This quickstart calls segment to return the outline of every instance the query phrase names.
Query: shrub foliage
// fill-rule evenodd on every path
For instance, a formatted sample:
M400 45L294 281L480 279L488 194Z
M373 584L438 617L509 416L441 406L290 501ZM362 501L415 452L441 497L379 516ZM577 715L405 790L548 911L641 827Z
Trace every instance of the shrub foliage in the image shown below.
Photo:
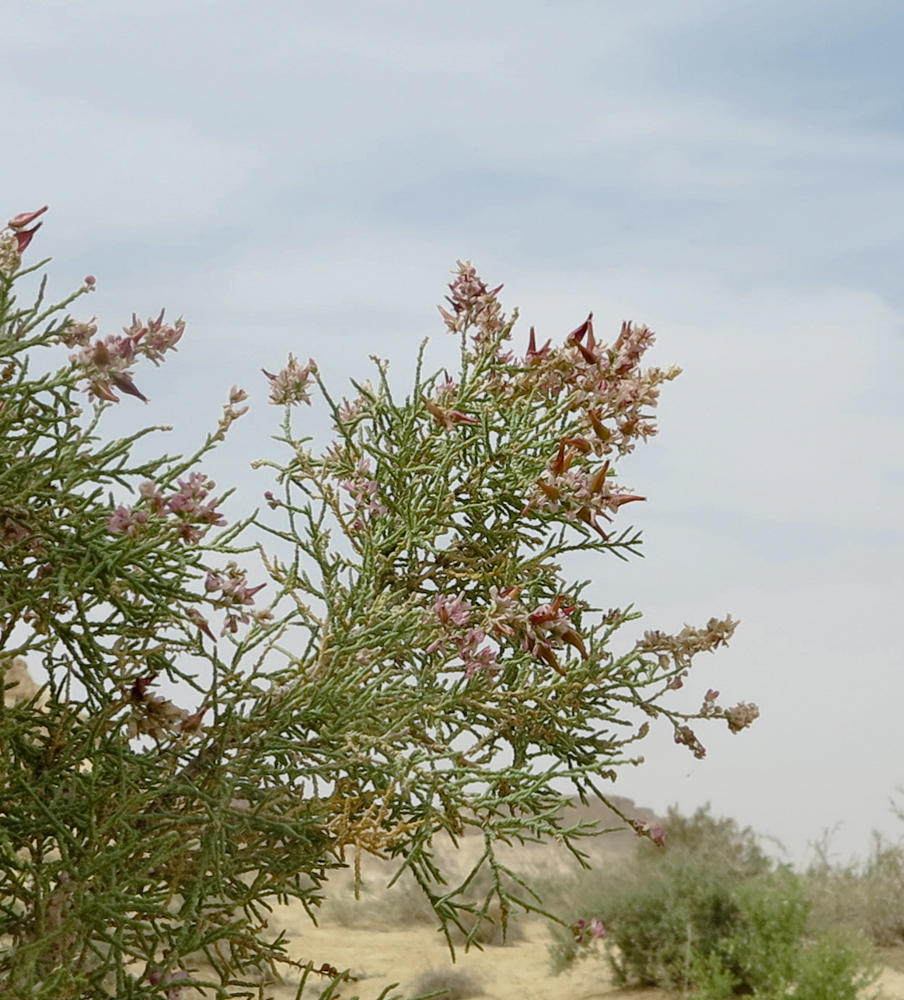
M598 342L589 318L557 346L530 338L524 355L512 349L513 320L470 265L459 265L442 318L461 343L460 372L423 374L421 353L410 395L394 398L383 365L352 401L334 401L313 361L268 374L271 402L283 408L284 463L274 465L266 509L228 525L201 463L244 412L245 391L234 387L216 426L191 456L138 462L132 456L138 437L103 438L111 409L145 400L140 362L159 364L183 337L184 323L134 319L121 335L98 336L97 323L71 318L68 307L97 287L93 276L59 304L45 304L45 277L31 306L19 306L15 293L47 263L24 266L39 212L14 217L0 238L0 663L8 671L22 658L45 679L40 695L17 700L14 686L0 713L0 990L30 998L175 996L191 982L221 998L252 995L254 975L289 963L284 940L267 935L268 909L294 897L314 916L329 872L365 851L392 858L416 879L445 929L476 939L482 914L539 908L537 899L496 857L497 842L555 837L577 854L583 826L563 827L560 811L571 793L600 797L657 718L698 757L706 751L691 726L695 719L722 719L736 733L756 717L755 705L721 708L710 691L690 715L670 707L669 694L686 679L694 655L726 644L736 624L729 618L671 635L655 630L619 653L610 640L635 611L594 609L560 567L571 552L627 557L641 544L635 529L612 527L623 507L643 500L617 482L614 462L656 431L651 417L661 385L678 372L640 366L653 334L627 323L612 344ZM434 860L433 839L472 831L484 839L484 855L462 883L449 885ZM336 435L319 453L293 430L293 414L318 391ZM303 977L337 972L311 955ZM475 902L465 892L480 874L487 891ZM662 835L625 816L642 835Z
M579 903L582 913L591 912L604 932L594 939L582 933L584 921L570 937L559 931L552 956L558 969L596 950L598 941L604 940L605 954L619 984L657 987L684 992L700 1000L725 1000L743 994L775 1000L792 995L812 1000L855 1000L877 975L872 949L866 938L845 928L818 929L811 924L807 882L786 866L776 866L762 850L752 832L730 820L713 818L706 808L687 818L670 809L667 824L670 833L668 845L656 855L647 850L638 851L633 863L617 877L591 879Z

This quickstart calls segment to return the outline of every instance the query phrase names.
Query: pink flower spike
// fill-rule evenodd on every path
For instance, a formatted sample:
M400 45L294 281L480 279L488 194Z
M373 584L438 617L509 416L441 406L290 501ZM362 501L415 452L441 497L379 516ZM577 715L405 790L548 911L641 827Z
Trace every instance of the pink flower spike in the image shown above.
M94 287L96 284L96 277L93 275L87 275L84 279L84 284L89 287Z
M15 235L17 242L17 247L19 254L23 253L30 243L37 230L41 227L42 223L39 223L30 230L25 230L17 231Z
M19 213L8 221L8 227L15 230L21 229L30 224L35 219L48 210L49 206L46 205L41 208L33 212Z

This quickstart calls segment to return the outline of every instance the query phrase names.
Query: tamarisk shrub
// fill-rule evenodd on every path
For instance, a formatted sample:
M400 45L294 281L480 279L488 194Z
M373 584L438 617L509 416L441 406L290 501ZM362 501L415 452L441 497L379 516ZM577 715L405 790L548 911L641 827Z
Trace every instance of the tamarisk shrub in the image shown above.
M443 320L461 342L461 372L424 375L422 348L410 396L394 399L383 362L353 400L335 401L314 361L264 373L272 404L283 407L284 462L260 462L276 476L265 510L229 525L201 462L245 410L246 392L234 387L217 426L192 456L139 462L131 457L139 435L105 441L98 430L109 409L142 401L151 382L135 369L142 359L160 364L185 333L182 321L134 319L121 335L98 336L97 323L71 318L67 308L97 287L93 277L56 305L45 305L46 277L31 307L17 306L15 284L47 264L23 265L40 211L11 219L0 243L0 673L22 657L48 676L41 693L0 708L0 988L13 996L175 998L194 984L221 998L260 995L251 977L295 965L309 976L344 977L319 955L290 960L284 938L266 931L273 905L299 899L313 919L330 871L367 852L395 860L419 882L451 942L456 927L470 944L490 911L541 910L541 900L497 858L497 844L554 837L583 861L579 839L597 831L560 818L570 794L600 797L657 718L699 757L706 752L690 725L697 719L722 719L736 732L757 716L755 705L722 708L711 690L691 715L670 708L668 694L686 680L694 655L726 644L735 629L730 617L672 635L651 631L623 653L612 651L612 636L636 611L593 609L559 565L573 551L630 556L641 542L636 530L614 527L623 507L643 500L616 480L614 462L656 431L651 416L661 385L679 372L640 366L654 335L627 323L612 345L597 342L590 317L557 346L530 338L524 355L512 346L514 321L469 264L458 265ZM461 884L449 885L434 856L434 842L471 831L483 838L484 854ZM316 391L330 412L336 437L322 452L292 428L298 404L310 404ZM56 370L34 374L40 358L63 347L71 353ZM661 843L665 832L624 816L638 833ZM174 690L192 693L183 707L166 695ZM488 887L475 903L468 886Z

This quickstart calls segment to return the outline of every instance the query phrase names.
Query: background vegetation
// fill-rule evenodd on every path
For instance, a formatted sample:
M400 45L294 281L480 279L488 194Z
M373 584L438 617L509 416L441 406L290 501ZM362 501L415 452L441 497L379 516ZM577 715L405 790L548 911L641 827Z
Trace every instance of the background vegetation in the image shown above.
M706 1000L742 995L775 998L792 995L810 1000L854 1000L876 978L880 961L898 964L904 952L904 895L901 883L904 843L891 844L877 840L866 862L831 863L826 842L818 847L814 862L802 873L773 859L753 831L703 809L688 818L672 808L663 824L667 831L667 845L657 852L642 843L629 862L551 891L573 919L571 930L555 929L550 961L556 971L591 957L606 960L619 984L657 987ZM595 937L587 931L592 917L605 926L605 934Z

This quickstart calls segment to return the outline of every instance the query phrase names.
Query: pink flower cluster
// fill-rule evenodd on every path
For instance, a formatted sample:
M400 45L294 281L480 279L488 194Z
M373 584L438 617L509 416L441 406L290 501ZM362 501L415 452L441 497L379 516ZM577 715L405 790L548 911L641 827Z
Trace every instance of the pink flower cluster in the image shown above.
M664 847L666 839L666 832L659 822L641 821L636 819L628 818L627 822L635 832L639 836L645 837L653 842L657 847Z
M465 664L465 677L470 680L477 672L486 671L492 673L499 669L497 662L498 653L489 646L480 646L488 638L484 629L477 627L469 627L472 619L472 606L460 592L456 597L451 598L443 594L438 594L427 617L428 622L438 621L447 633L430 644L427 648L428 653L446 649L450 644Z
M133 382L131 369L140 357L145 357L157 366L164 360L167 351L174 350L184 331L184 321L180 319L173 324L164 323L164 310L158 317L143 323L134 315L131 326L124 328L125 336L113 335L90 342L97 330L96 322L78 323L71 321L60 335L60 341L71 347L81 346L82 350L70 356L70 360L83 370L80 377L87 380L89 397L115 402L120 402L113 388L147 402L147 398Z
M449 331L459 333L471 327L478 329L474 339L478 348L491 342L497 344L494 364L486 371L487 389L502 403L515 396L566 396L568 410L576 414L572 429L559 442L559 451L538 481L524 511L560 512L573 521L582 521L607 538L597 519L601 516L608 520L624 504L645 499L611 483L608 456L629 454L639 441L657 433L649 411L657 405L661 384L678 376L680 369L639 368L643 357L656 338L647 327L624 323L617 339L610 345L596 341L591 315L566 337L562 347L553 347L550 341L539 347L532 327L527 350L520 362L498 346L510 333L496 295L502 287L490 290L470 263L460 263L448 297L453 312L439 307ZM474 423L476 419L437 399L423 401L429 412L447 431L461 423ZM592 457L607 459L603 466L592 462Z
M530 611L517 601L521 587L512 587L501 590L492 587L493 608L475 626L473 608L461 592L454 598L444 594L437 594L426 620L441 626L444 633L427 647L427 653L452 646L465 663L465 671L468 679L481 670L498 671L498 653L489 647L477 648L489 637L496 641L512 638L519 643L522 649L553 667L559 673L565 676L565 671L559 663L554 651L567 644L577 648L583 658L588 656L583 641L568 617L576 610L576 606L563 606L565 595L558 595L552 602L539 605Z
M140 485L139 492L145 503L144 507L138 508L122 505L118 506L107 521L107 528L113 534L123 533L134 539L152 517L161 520L167 518L176 528L176 535L187 544L198 543L211 526L225 526L227 522L215 507L220 501L216 498L204 503L215 483L202 473L191 473L188 478L176 480L180 490L165 499L154 482L146 481Z
M577 920L572 926L575 942L579 944L591 943L595 940L604 938L608 932L602 921L598 918L592 918L589 922L583 919Z
M217 573L209 571L205 581L205 589L210 599L215 606L226 610L226 621L222 633L237 631L239 623L248 624L251 620L251 615L243 609L254 604L254 595L267 585L263 584L249 588L245 570L239 568L235 561L230 561L224 571Z
M611 521L611 514L627 503L646 500L643 496L627 493L626 488L610 483L610 464L608 460L601 466L594 469L582 468L571 469L572 462L583 450L584 439L563 439L556 458L536 484L537 490L523 513L528 512L532 507L556 513L561 507L567 520L585 522L605 539L606 535L597 520L597 514Z
M512 637L519 641L522 649L539 659L543 660L564 676L565 672L554 653L566 644L576 648L582 657L586 659L587 653L582 639L568 617L576 610L576 605L564 606L565 595L557 595L551 603L540 604L530 611L517 601L522 588L518 586L500 589L490 588L494 603L494 607L489 616L487 626L493 635Z
M354 501L354 505L346 505L347 510L357 512L358 515L352 526L357 530L362 530L365 526L367 519L386 514L388 509L378 498L379 484L372 477L369 458L362 458L357 461L354 476L341 482L341 487L349 493Z
M277 375L261 369L270 381L270 400L272 404L293 406L301 402L311 405L310 394L311 375L316 369L316 362L310 358L307 365L302 367L294 356L290 352L287 364Z
M452 308L451 313L442 306L438 307L450 332L461 333L470 328L477 328L473 338L478 349L487 345L505 329L506 320L497 297L502 285L491 289L481 280L471 262L458 261L453 282L449 285L450 293L447 300Z
M567 336L563 347L553 348L550 341L537 349L535 331L531 328L528 348L522 362L513 372L496 374L499 392L505 395L515 395L539 391L552 396L567 392L570 408L579 412L585 449L600 457L617 452L622 456L632 451L639 440L656 434L655 424L646 410L657 406L661 384L680 375L678 367L639 369L643 355L655 341L655 336L647 327L624 323L618 338L611 346L596 341L591 315Z

